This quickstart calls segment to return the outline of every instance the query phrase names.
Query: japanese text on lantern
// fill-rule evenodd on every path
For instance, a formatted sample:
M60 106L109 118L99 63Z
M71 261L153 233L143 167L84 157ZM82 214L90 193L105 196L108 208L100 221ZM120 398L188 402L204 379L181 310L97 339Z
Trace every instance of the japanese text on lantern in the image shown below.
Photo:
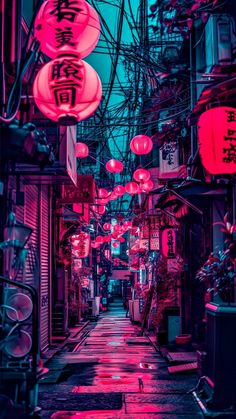
M79 7L75 7L75 4L77 4L77 1L71 0L64 0L66 1L60 0L54 0L53 3L54 9L49 13L56 16L57 17L57 21L59 22L64 19L65 19L71 22L74 22L77 13L79 13L83 10Z
M74 107L78 98L78 89L81 89L83 80L82 65L79 64L77 60L67 59L61 60L55 60L51 68L51 73L50 84L54 92L54 95L57 106L67 104Z
M236 163L236 130L227 128L227 134L228 135L224 136L224 141L227 142L228 147L223 148L223 152L225 155L222 160L223 162L228 163L232 163L230 162ZM225 111L227 118L228 126L230 126L230 123L236 122L236 111L232 110L228 110L226 111Z

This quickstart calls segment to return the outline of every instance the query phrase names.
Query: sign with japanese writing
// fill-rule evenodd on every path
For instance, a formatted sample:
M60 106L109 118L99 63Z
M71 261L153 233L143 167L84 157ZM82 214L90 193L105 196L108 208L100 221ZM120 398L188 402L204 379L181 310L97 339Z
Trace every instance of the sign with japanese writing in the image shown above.
M71 240L72 244L73 254L78 258L84 258L88 257L90 248L90 236L88 233L82 232L80 233L72 236Z
M232 174L236 172L236 109L229 107L218 107L205 111L200 117L198 123L198 136L199 148L202 164L209 173L214 175L221 174Z
M163 230L162 229L161 247L162 253L164 257L169 258L175 258L176 254L176 230L172 228L167 228Z
M171 141L169 142L165 142L159 150L160 163L159 178L169 178L177 176L179 169L179 149L178 145L175 141Z
M159 232L159 228L154 228L156 229L150 230L150 249L151 251L155 251L160 249L160 241Z
M60 165L65 167L66 172L74 184L77 187L77 171L75 151L76 137L76 126L70 126L68 127L64 126L60 126L59 130L60 142ZM75 190L74 186L71 187Z

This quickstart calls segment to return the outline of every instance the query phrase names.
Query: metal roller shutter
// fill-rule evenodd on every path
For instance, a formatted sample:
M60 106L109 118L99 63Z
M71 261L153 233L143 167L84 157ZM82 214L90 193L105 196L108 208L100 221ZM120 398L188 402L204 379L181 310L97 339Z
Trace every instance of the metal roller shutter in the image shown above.
M30 240L28 244L28 255L25 268L25 283L35 287L39 293L39 248L39 191L37 186L33 185L25 185L25 210L24 221L28 226L32 227L33 231Z
M50 226L49 219L49 193L48 186L42 184L40 195L40 261L40 268L41 273L40 278L40 323L41 345L41 350L45 349L48 345L49 341L49 278L50 274L49 263L49 230Z

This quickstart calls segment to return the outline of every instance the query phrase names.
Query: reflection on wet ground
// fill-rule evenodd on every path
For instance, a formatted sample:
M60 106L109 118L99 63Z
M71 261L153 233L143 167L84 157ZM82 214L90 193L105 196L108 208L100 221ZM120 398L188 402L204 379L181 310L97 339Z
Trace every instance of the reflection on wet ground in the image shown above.
M196 383L196 377L192 376L180 375L173 378L168 373L166 362L155 350L146 336L139 337L140 327L132 324L125 314L121 302L113 303L113 309L99 318L93 329L90 323L88 336L71 352L62 351L51 360L48 365L50 372L40 387L40 397L39 404L42 408L42 419L62 419L95 418L99 417L110 418L136 418L157 417L161 419L188 418L192 419L202 417L190 394L186 394Z

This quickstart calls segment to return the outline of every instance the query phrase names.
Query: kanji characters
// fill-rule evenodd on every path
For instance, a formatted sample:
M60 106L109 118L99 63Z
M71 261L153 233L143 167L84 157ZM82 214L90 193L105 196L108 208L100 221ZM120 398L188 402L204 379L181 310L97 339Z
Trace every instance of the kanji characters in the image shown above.
M77 13L79 13L83 10L81 8L77 7L78 2L73 0L55 0L52 5L56 7L49 13L56 16L57 17L57 21L59 22L64 19L74 22Z

